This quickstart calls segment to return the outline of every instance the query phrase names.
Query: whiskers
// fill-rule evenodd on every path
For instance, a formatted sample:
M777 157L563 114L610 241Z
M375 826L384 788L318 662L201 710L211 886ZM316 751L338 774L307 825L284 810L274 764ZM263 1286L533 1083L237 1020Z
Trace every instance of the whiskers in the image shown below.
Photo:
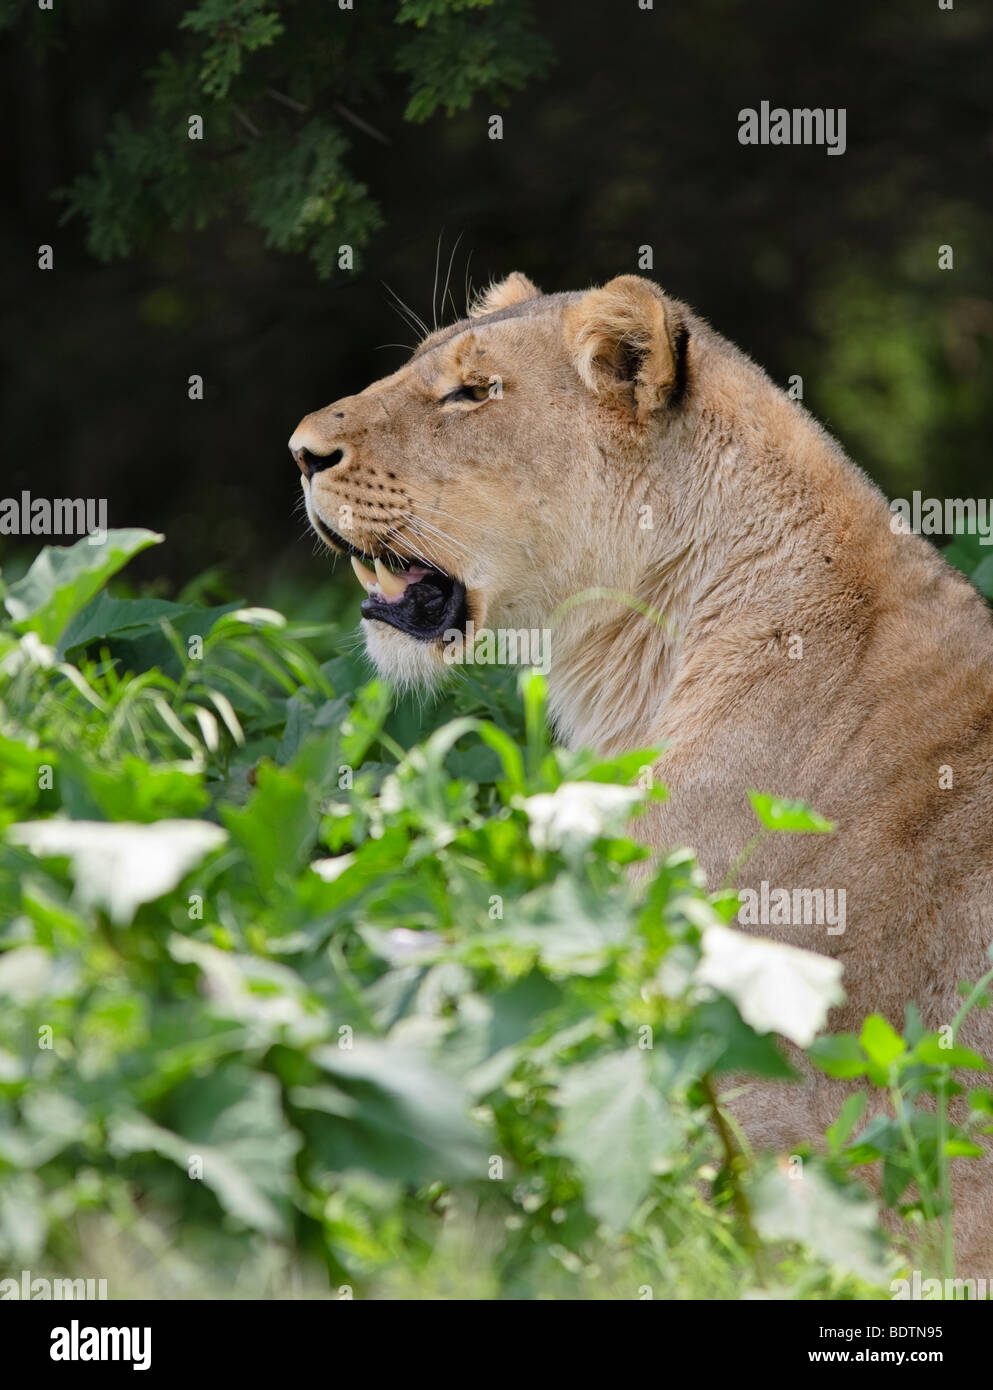
M386 282L382 282L384 287L392 298L397 311L414 333L419 343L430 334L430 330L425 322Z
M437 506L420 499L415 499L418 512L426 511L435 516L442 517L455 522L461 527L468 527L487 538L492 538L493 530L489 525L471 521L464 517L457 517ZM533 547L518 536L515 540L515 544L521 548L536 570L540 569L535 552Z
M310 540L312 545L311 554L316 557L328 549L327 543L313 525L307 512L305 499L301 491L293 507L291 514L293 521L300 525L298 539L302 541Z
M473 295L469 270L472 252L466 256L465 271L465 310L460 311L451 288L452 275L457 253L463 234L459 233L454 242L449 255L444 279L439 297L439 285L441 281L441 260L444 232L443 228L436 243L431 302L431 326L385 281L381 282L392 301L392 305L407 325L414 333L417 341L412 345L395 343L380 345L384 347L402 347L415 352L418 345L444 324L446 304L450 304L455 319L468 318Z
M454 521L463 526L468 526L482 533L489 534L489 528L483 524L470 521L463 517L458 517L431 503L415 498L415 503L419 511L427 511L435 515Z
M473 554L471 548L444 529L420 514L408 511L399 514L399 523L394 529L398 531L405 529L414 537L424 541L428 548L432 548L431 543L437 544L438 542L461 553L466 559L471 559ZM429 558L423 555L419 558Z
M370 665L372 664L367 648L364 634L360 625L342 634L338 640L343 651L349 655L362 654Z
M444 285L441 296L441 313L444 318L446 296L450 298L449 287L455 255L462 237L460 232L453 245L449 259ZM439 327L438 322L436 304L440 255L443 233L443 229L439 236L436 252L435 277L432 298L432 311L435 330ZM452 298L452 306L457 315L458 311Z

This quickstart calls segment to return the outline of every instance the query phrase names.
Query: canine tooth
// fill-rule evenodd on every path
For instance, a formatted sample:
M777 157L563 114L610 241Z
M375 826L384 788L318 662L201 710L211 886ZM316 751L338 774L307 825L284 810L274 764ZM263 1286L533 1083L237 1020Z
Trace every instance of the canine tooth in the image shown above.
M378 557L374 561L376 578L383 593L387 598L397 598L404 594L407 587L406 583L388 570Z
M357 578L367 592L377 583L377 575L371 571L359 560L355 556L351 556L351 564L354 572Z

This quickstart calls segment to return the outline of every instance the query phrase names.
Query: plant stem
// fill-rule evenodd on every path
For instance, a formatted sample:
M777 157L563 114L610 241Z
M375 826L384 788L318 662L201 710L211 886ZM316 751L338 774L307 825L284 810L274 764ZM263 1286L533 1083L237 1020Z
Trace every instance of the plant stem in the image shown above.
M988 984L993 982L993 969L991 969L975 984L956 1015L951 1024L953 1043L956 1037L958 1029L965 1018Z
M747 1162L736 1144L729 1125L717 1099L710 1074L705 1074L699 1081L708 1104L721 1144L732 1190L734 1203L742 1229L744 1241L753 1259L759 1283L763 1285L768 1281L764 1249L755 1229L749 1202L740 1181L742 1171Z
M948 1100L947 1087L951 1071L946 1069L938 1088L938 1156L942 1219L942 1270L945 1280L955 1277L955 1253L950 1176L950 1161L946 1151L948 1132Z
M933 1220L936 1216L933 1199L934 1195L921 1162L919 1147L907 1120L906 1107L898 1083L894 1081L889 1088L889 1095L911 1164L926 1219Z
M951 1078L950 1069L946 1068L939 1085L938 1094L938 1156L942 1213L942 1260L943 1274L946 1279L955 1278L955 1252L950 1175L950 1160L945 1150L948 1136L948 1083ZM993 978L992 968L973 986L953 1020L951 1027L953 1044L956 1039L959 1027Z
M722 884L722 891L729 891L733 886L735 881L742 869L758 847L770 832L764 826L745 846L731 866Z

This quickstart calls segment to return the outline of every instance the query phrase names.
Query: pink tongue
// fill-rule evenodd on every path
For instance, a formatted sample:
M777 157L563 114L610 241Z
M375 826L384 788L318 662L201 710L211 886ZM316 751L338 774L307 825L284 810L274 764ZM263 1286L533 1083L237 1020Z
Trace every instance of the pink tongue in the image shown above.
M409 569L394 574L394 579L404 582L404 592L394 596L387 596L380 586L380 596L386 603L393 603L401 601L405 596L406 587L421 580L428 572L427 568L413 565Z

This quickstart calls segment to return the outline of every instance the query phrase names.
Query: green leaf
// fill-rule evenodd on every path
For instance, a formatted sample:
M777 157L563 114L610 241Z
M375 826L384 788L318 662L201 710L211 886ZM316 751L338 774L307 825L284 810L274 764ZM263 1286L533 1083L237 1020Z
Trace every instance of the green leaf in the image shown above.
M745 1021L729 999L721 997L698 1006L693 1012L687 1028L687 1043L707 1048L713 1040L717 1051L707 1069L717 1074L741 1071L764 1077L785 1080L795 1079L796 1075L783 1056L774 1034L758 1034Z
M103 544L93 545L87 536L70 547L44 547L23 578L11 586L4 601L18 631L34 631L49 645L54 644L69 622L107 581L135 555L164 539L162 535L143 529L108 530Z
M191 631L205 637L220 618L238 610L242 606L236 602L214 607L176 603L151 598L125 599L113 597L102 590L74 616L62 632L57 648L58 657L99 640L125 636L129 641L160 632L163 622L168 622L184 637Z
M823 1035L815 1039L808 1050L808 1056L820 1069L830 1076L841 1079L851 1079L865 1074L867 1070L867 1063L857 1038L851 1034L839 1034L835 1035Z
M987 554L971 573L969 577L977 589L987 598L993 598L993 555Z
M44 1208L44 1189L38 1177L29 1173L6 1174L0 1188L0 1259L12 1266L20 1267L21 1261L29 1266L36 1263L43 1250L48 1224Z
M892 1158L904 1154L905 1140L899 1124L896 1120L885 1114L878 1114L873 1116L849 1151L850 1162L859 1163L873 1160L882 1154Z
M835 830L835 823L821 816L803 801L791 801L750 790L747 795L761 824L768 830L778 832L827 833Z
M592 1214L616 1231L624 1230L650 1188L656 1164L677 1149L681 1134L662 1095L652 1085L646 1054L634 1048L572 1066L558 1092L560 1124L555 1141L556 1150L572 1160L584 1184L586 1204Z
M986 1088L978 1088L968 1091L968 1101L971 1109L975 1112L982 1114L993 1114L993 1092Z
M201 972L209 1001L209 1011L220 1019L239 1020L251 1026L254 1037L260 1041L290 1040L302 1046L324 1035L320 1002L313 999L305 983L297 973L279 962L254 955L221 949L214 945L176 934L169 941L170 955L178 962L195 964Z
M571 857L583 852L590 843L601 836L613 833L621 833L633 810L644 799L640 789L593 781L587 782L563 782L553 793L541 793L524 799L523 807L529 819L532 842L540 849L560 850Z
M831 1154L836 1155L845 1147L855 1127L865 1111L867 1100L867 1093L862 1090L847 1097L843 1103L838 1119L825 1131Z
M694 976L698 983L709 985L733 1000L743 1018L758 1032L778 1032L805 1048L824 1024L830 1007L844 999L839 962L805 950L750 935L722 925L705 926L702 938L703 952Z
M859 1042L866 1056L880 1068L886 1069L907 1051L906 1044L901 1036L883 1016L876 1014L866 1018L860 1036Z
M482 722L477 730L481 740L497 753L511 794L523 795L526 789L523 756L517 743L503 730L488 722Z
M912 1000L905 1005L904 1015L905 1013L904 1036L909 1046L914 1047L926 1033L918 1008Z
M245 852L264 891L270 892L280 872L292 875L298 872L316 841L317 829L316 806L304 782L290 771L264 763L257 769L256 794L245 809L224 808L222 814L226 827Z
M0 830L8 821L25 818L38 801L40 786L40 768L45 764L54 766L59 761L55 752L30 746L9 738L0 733Z
M275 1199L290 1191L292 1160L300 1141L289 1129L281 1113L276 1080L268 1075L220 1073L197 1082L178 1101L181 1122L185 1122L182 1136L137 1112L114 1116L108 1124L108 1147L117 1159L152 1151L173 1163L191 1177L198 1176L214 1192L224 1209L248 1227L276 1237L286 1234L286 1221Z
M162 820L152 824L53 820L23 823L8 830L8 840L24 846L41 859L69 857L73 865L76 895L81 905L101 907L118 925L130 924L138 907L171 891L194 866L225 840L225 832L215 825L199 820Z
M311 1140L313 1157L321 1166L336 1172L362 1168L380 1177L420 1184L454 1179L483 1178L487 1174L481 1129L470 1124L467 1099L459 1086L411 1047L357 1038L351 1048L326 1046L313 1050L313 1060L333 1085L298 1086L290 1092L291 1103L301 1111L300 1124Z
M799 1243L833 1266L848 1270L871 1282L881 1282L886 1274L882 1261L882 1243L878 1232L875 1206L867 1196L856 1190L843 1190L834 1185L813 1161L806 1161L801 1168L770 1167L753 1184L749 1193L756 1230L766 1241L789 1240Z
M943 1151L947 1157L966 1157L983 1158L986 1149L974 1142L963 1137L954 1137L946 1140Z
M572 877L561 874L550 884L543 884L519 899L503 924L487 924L487 929L469 943L474 947L482 946L492 955L507 947L512 947L534 957L552 978L596 975L612 955L622 950L630 935L628 920L618 904L608 902Z
M294 1159L302 1144L302 1137L290 1127L283 1112L280 1086L276 1078L234 1062L203 1076L192 1077L174 1094L168 1112L192 1150L203 1157L203 1180L214 1189L225 1208L255 1228L286 1233L287 1200L294 1189Z
M129 754L117 765L98 763L73 751L62 750L58 765L64 807L74 819L105 818L109 820L151 822L162 819L192 817L202 812L208 801L201 770L191 763L151 763Z
M989 1065L983 1057L970 1049L955 1045L951 1047L943 1047L940 1038L937 1034L930 1034L922 1038L913 1049L912 1058L932 1066L943 1066L976 1070L989 1070Z
M223 807L222 816L225 825L248 857L260 887L268 895L280 877L293 877L306 864L317 839L322 794L336 779L341 746L338 728L321 730L302 742L291 763L281 768L265 761L257 767L255 793L245 808Z

